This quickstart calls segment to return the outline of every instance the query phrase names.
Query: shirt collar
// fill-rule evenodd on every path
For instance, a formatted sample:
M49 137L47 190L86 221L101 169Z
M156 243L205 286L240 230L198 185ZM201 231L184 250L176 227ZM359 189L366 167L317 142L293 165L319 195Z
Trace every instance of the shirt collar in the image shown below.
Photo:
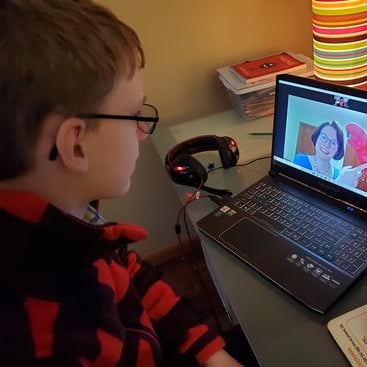
M75 264L86 261L91 261L109 254L114 250L130 243L145 239L148 234L142 227L130 224L110 222L100 225L88 223L62 211L32 192L0 190L0 222L5 226L1 229L4 234L4 247L8 246L9 251L17 251L17 254L22 254L25 262L32 261L38 263L60 263L67 262Z

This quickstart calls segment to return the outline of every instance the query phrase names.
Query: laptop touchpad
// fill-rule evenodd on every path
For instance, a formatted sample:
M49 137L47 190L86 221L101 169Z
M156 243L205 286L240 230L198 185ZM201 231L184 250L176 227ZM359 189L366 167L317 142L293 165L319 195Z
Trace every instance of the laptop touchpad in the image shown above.
M288 247L287 241L286 241L269 230L264 226L260 225L248 218L244 218L238 222L220 235L220 236L234 252L239 252L246 258L253 260L263 260L274 252L274 247L278 247L277 251L275 252L276 256L279 256L279 246L284 246Z

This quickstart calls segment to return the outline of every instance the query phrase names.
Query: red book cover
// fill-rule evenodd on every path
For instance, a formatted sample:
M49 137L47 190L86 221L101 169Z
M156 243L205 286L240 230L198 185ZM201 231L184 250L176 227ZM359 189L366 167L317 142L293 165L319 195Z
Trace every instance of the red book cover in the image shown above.
M248 82L254 82L266 78L274 77L275 75L283 73L289 73L293 72L297 70L306 69L307 66L305 62L297 57L297 56L287 52L280 52L282 53L275 54L260 58L250 60L239 63L231 66L236 70L236 72Z

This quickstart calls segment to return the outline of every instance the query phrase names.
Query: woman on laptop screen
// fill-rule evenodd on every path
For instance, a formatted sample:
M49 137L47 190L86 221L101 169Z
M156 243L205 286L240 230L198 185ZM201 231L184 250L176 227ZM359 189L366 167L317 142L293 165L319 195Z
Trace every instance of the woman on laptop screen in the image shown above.
M330 181L334 181L337 185L346 186L357 187L359 179L363 170L367 168L367 163L364 163L352 168L351 166L345 166L340 169L336 167L332 164L332 160L339 160L343 159L345 153L344 146L344 135L342 129L336 121L328 121L323 123L313 131L310 138L313 146L314 154L300 153L296 154L293 161L294 163L311 171L317 176Z
M342 130L336 121L328 121L323 123L317 128L314 131L311 136L311 140L314 147L314 154L310 155L311 154L297 153L293 162L300 166L313 171L318 176L325 179L337 179L340 174L340 170L331 164L331 159L339 160L344 157L344 138Z

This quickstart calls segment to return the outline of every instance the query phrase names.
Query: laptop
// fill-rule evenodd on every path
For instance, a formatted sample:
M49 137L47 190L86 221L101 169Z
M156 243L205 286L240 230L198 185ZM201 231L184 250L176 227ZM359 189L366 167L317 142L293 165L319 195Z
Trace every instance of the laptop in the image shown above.
M199 230L252 267L282 289L311 309L323 314L354 284L366 273L367 264L367 164L363 165L367 160L367 92L356 89L292 75L277 75L271 161L268 174L260 180L233 197L225 204L198 221Z

